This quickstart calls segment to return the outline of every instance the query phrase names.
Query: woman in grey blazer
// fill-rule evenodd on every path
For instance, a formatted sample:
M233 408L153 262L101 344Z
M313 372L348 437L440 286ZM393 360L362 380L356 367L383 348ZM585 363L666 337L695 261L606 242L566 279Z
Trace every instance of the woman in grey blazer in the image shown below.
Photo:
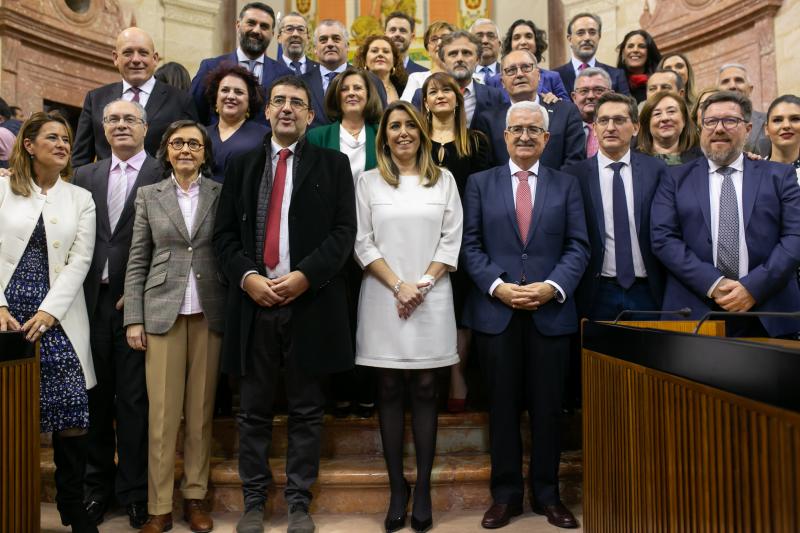
M184 517L194 532L211 531L213 523L203 504L207 490L212 418L223 326L224 288L212 249L212 233L221 185L210 178L211 142L204 127L195 121L182 120L172 123L163 137L158 156L167 173L167 180L138 189L133 235L125 284L124 321L128 343L133 349L146 350L145 361L149 408L148 509L151 516L142 532L157 533L171 529L175 449L181 414L185 417L184 476L181 485L184 498Z

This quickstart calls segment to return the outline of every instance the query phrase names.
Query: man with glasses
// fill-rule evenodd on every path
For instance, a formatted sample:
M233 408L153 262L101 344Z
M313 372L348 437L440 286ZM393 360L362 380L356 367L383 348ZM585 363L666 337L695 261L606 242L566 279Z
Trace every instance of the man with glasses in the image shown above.
M227 322L222 351L223 372L240 376L241 408L238 417L239 439L239 474L242 481L245 511L237 526L237 533L262 533L266 491L272 480L268 454L272 438L273 402L281 367L285 369L288 416L288 441L285 497L289 508L288 533L313 533L315 527L308 511L319 467L323 411L325 403L323 380L326 374L352 369L354 358L348 318L346 285L342 269L352 253L356 232L355 196L349 161L344 154L307 143L304 135L314 116L308 86L296 75L278 79L269 91L267 113L273 132L259 149L230 160L217 214L214 241L217 260L229 283Z
M590 67L581 71L576 78L575 87L571 95L572 99L579 111L583 124L583 128L585 133L586 157L590 158L595 156L599 148L599 144L593 127L594 117L597 102L602 95L610 91L612 84L611 79L607 72L602 69L594 67Z
M539 160L549 140L549 113L536 102L523 101L512 104L507 112L504 142L509 155L509 163L469 176L464 195L464 224L461 263L473 281L463 314L464 324L474 331L474 341L486 379L489 402L492 506L485 513L480 525L489 529L501 528L522 512L524 490L519 412L524 409L528 412L532 437L529 481L531 510L546 515L550 523L563 528L579 527L573 515L561 502L557 481L560 458L559 421L568 356L569 335L577 330L578 324L573 293L587 264L589 252L581 193L575 177L543 166Z
M479 81L486 84L488 80L499 73L500 67L499 57L501 46L498 27L492 20L484 18L480 18L473 23L469 30L476 37L480 40L480 55L475 74Z
M398 50L403 56L404 66L408 74L416 72L426 72L428 69L410 59L408 55L408 51L415 38L415 21L413 17L403 12L392 12L386 17L384 31L385 37L389 38L396 46Z
M559 101L548 104L543 102L537 92L540 74L535 56L529 50L521 49L506 54L502 59L501 78L512 104L526 101L535 102L547 112L549 124L549 139L541 156L541 164L554 169L560 169L565 165L577 162L585 158L585 138L581 126L581 118L576 106L570 102ZM507 164L508 152L504 149L505 125L505 115L510 105L504 102L486 109L476 116L471 127L487 134L492 148L492 164L497 165Z
M567 38L572 54L571 61L552 70L559 73L568 92L573 92L577 76L581 71L591 67L601 68L607 72L612 80L612 89L617 93L630 94L625 74L622 70L597 61L596 56L602 30L602 21L598 15L591 13L579 13L572 17L567 26Z
M709 96L701 106L701 125L700 142L704 157L670 169L658 187L652 206L652 246L655 254L668 270L663 306L665 310L690 306L693 319L698 319L711 309L740 313L751 311L797 311L800 293L795 276L800 260L800 191L794 169L789 166L762 160L752 160L742 155L751 126L752 105L740 92L720 91ZM726 319L726 331L729 336L764 337L794 336L800 327L800 321L778 317L746 318Z
M123 325L123 302L124 282L134 223L134 203L138 188L162 180L163 170L157 160L146 153L144 145L148 130L147 115L141 104L120 99L108 103L102 112L105 137L111 149L111 157L77 168L73 182L91 192L97 209L96 238L91 266L84 282L84 294L91 325L90 343L97 385L88 391L90 412L89 444L84 489L88 515L95 523L100 524L111 502L115 500L125 507L132 528L141 528L147 520L147 446L148 400L146 391L144 358L128 346ZM115 467L115 452L119 461Z
M275 23L275 14L270 6L261 2L249 2L242 7L236 22L236 31L239 44L236 51L211 58L203 59L191 84L191 93L202 123L208 125L216 123L218 119L206 97L206 77L223 62L241 65L256 77L265 92L276 78L295 73L282 62L278 62L266 56L266 51L272 39ZM259 115L258 120L263 120Z
M280 58L287 67L298 76L300 76L319 67L319 63L309 59L306 56L306 50L309 40L308 25L306 19L300 14L296 12L290 12L283 17L279 22L277 27L278 35L277 39L281 49L282 54Z

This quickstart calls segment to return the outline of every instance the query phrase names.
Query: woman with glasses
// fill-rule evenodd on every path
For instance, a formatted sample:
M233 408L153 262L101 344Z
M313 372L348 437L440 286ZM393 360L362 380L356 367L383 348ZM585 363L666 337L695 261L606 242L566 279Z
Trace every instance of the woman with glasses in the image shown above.
M659 92L652 96L645 102L640 114L640 130L638 134L637 149L641 152L662 159L668 166L681 165L704 155L698 145L697 129L693 126L685 100L673 92Z
M405 101L411 102L416 91L421 88L425 80L432 74L438 72L444 72L445 68L438 55L439 46L443 37L457 30L454 25L440 20L429 25L424 35L424 45L431 60L431 66L430 70L421 72L416 72L409 75L405 87L400 98Z
M207 493L212 419L224 318L224 288L212 248L212 237L218 198L222 185L211 179L210 164L213 159L210 139L204 127L196 122L182 119L171 124L165 133L157 156L166 171L167 179L139 189L136 198L136 212L124 294L124 322L128 344L134 349L144 351L149 410L148 507L150 518L142 532L159 533L172 528L175 448L182 413L185 421L183 481L181 485L184 501L184 517L192 531L212 531L213 521L202 505Z
M639 103L647 99L647 81L661 60L661 55L653 38L647 31L639 29L628 32L621 43L617 48L618 52L617 68L623 69L627 77L631 94Z

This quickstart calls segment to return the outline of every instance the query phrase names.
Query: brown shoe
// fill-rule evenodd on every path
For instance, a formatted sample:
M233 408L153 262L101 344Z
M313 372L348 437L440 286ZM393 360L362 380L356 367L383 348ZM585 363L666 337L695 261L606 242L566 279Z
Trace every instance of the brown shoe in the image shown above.
M559 528L572 529L578 528L578 523L576 519L569 509L560 501L554 505L540 505L536 502L531 501L531 506L534 513L546 516L549 523Z
M148 520L140 531L140 533L162 533L172 529L172 516L170 512L166 514L158 515L150 515Z
M207 533L213 530L213 521L210 515L205 509L202 500L192 499L186 499L184 502L184 518L189 524L191 531L195 533Z
M485 513L481 522L481 527L488 529L495 529L504 527L509 523L511 518L522 514L522 506L519 504L503 504L495 503Z

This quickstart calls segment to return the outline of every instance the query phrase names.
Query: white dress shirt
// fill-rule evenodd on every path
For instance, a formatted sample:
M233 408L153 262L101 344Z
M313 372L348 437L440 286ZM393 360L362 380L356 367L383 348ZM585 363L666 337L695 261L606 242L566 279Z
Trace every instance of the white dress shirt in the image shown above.
M286 171L280 216L279 248L278 263L273 270L265 266L266 270L266 276L269 278L276 278L291 273L289 242L289 231L288 216L293 186L293 165L297 142L287 147L291 151L291 155L286 159ZM276 174L277 166L279 159L279 151L284 148L272 140L271 143L272 159L271 157L273 184Z
M608 277L616 277L615 235L613 205L613 171L610 166L614 161L606 156L599 150L597 154L600 187L603 209L603 216L605 229L604 234L604 254L601 275ZM641 278L647 275L639 244L635 223L633 180L631 165L631 152L629 151L618 161L626 164L620 170L625 192L634 271L637 278Z
M739 230L739 278L744 277L749 271L749 260L745 235L745 230L743 218L743 202L742 198L743 188L743 167L744 155L740 154L738 158L728 166L736 170L730 175L736 192L738 208ZM717 170L722 167L708 159L709 171L710 219L712 242L712 253L715 267L717 263L717 255L720 199L723 177ZM720 276L709 289L707 294L709 298L724 276Z
M345 62L334 70L330 70L320 63L319 68L321 79L322 81L323 93L327 92L330 81L326 75L331 72L341 73L347 68L348 64Z
M300 70L301 74L306 74L308 67L307 59L305 55L296 61L300 64ZM285 55L282 55L281 58L287 67L294 73L294 69L290 64L295 61Z
M145 107L154 88L156 81L155 77L152 77L143 84L139 86L139 104L143 107ZM128 101L132 101L134 96L134 91L130 90L134 87L124 79L122 81L122 99Z
M489 65L478 65L476 68L476 73L478 78L480 82L486 84L487 80L498 73L499 69L499 62L494 62ZM489 72L484 72L485 67L489 69Z
M580 67L584 62L577 58L573 55L571 59L571 63L573 67L575 74L576 78L579 73L581 72ZM591 68L596 67L596 57L592 57L590 60L585 62L588 66L587 68Z
M261 56L255 59L256 63L252 71L254 75L260 82L262 79L262 75L264 63L264 59L265 55L263 53ZM250 58L240 49L242 48L237 48L236 54L239 64L249 71L250 71L249 64Z
M175 188L177 199L185 225L189 235L191 235L193 230L193 225L199 201L201 175L199 175L190 185L187 191L179 185L173 173L171 179ZM197 288L196 277L191 266L188 277L183 300L178 314L187 315L200 313L204 310L201 305Z
M360 131L357 137L353 137L345 128L340 125L339 129L340 143L340 151L348 157L350 164L354 184L358 182L358 178L365 168L366 160L366 124Z
M473 79L468 86L464 89L463 94L465 111L467 119L467 125L471 124L477 102L475 92L475 82Z

